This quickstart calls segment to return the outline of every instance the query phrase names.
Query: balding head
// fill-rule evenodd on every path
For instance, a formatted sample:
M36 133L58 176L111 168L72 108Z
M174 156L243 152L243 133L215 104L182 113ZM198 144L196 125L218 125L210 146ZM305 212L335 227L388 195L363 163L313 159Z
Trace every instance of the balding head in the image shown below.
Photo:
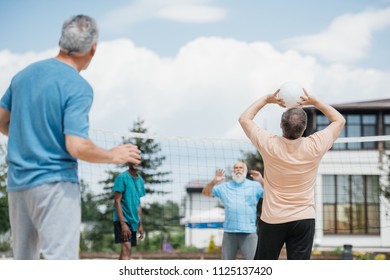
M288 139L293 140L298 138L302 136L305 129L306 129L307 123L307 115L305 111L301 108L299 107L294 107L287 109L283 114L281 120L281 127L283 132L283 136Z

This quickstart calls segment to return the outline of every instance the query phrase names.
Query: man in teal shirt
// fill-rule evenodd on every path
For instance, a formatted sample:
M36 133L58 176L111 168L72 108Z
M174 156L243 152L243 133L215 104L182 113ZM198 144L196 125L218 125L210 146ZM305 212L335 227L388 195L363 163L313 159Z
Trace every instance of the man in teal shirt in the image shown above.
M115 243L121 243L121 252L119 258L121 260L129 260L131 257L131 249L137 245L137 234L139 234L139 239L143 239L144 233L142 223L142 210L140 201L141 197L145 196L145 191L143 178L137 173L137 166L132 164L128 164L129 169L127 171L123 172L116 177L113 188L114 194L114 205L115 205L113 214L115 237Z

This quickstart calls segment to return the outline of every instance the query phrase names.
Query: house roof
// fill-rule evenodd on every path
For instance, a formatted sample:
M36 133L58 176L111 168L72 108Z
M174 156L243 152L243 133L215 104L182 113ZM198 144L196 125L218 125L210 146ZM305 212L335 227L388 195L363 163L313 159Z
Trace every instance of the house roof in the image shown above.
M349 111L370 111L389 110L390 112L390 99L380 99L378 100L372 100L355 102L345 103L335 104L331 104L331 106L335 108L337 110L342 112ZM305 112L306 111L311 112L318 110L313 106L304 107Z
M190 180L185 186L187 193L198 193L202 192L202 189L211 181L209 180L204 180L197 179L193 180Z
M337 109L375 109L373 110L382 109L390 109L390 99L381 99L377 100L373 100L356 102L337 104L333 104L332 106Z

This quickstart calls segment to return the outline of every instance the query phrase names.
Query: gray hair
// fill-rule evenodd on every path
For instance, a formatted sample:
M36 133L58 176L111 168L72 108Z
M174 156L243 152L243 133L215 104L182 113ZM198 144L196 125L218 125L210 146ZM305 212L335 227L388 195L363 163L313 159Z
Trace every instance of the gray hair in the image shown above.
M301 108L299 107L292 107L294 108L290 108L283 113L281 120L281 127L283 131L283 136L289 139L293 140L298 138L302 136L305 129L306 129L307 123L307 115L305 111Z
M71 17L67 20L63 24L61 37L59 43L61 49L69 54L72 53L77 53L82 54L87 52L90 50L94 43L96 43L98 39L98 28L95 20L89 16L83 15L77 15Z

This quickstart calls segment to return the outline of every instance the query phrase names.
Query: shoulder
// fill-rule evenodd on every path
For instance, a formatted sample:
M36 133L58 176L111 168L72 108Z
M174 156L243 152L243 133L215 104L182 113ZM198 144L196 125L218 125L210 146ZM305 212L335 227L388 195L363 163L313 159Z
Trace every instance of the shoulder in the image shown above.
M222 182L218 184L215 186L213 187L219 189L230 186L230 184L234 181L224 181L226 182Z
M263 136L267 136L270 137L274 135L274 134L256 125L252 127L251 133L252 137L261 136L259 135Z
M261 185L259 182L258 182L254 180L246 179L245 178L245 184L248 186L257 188L262 186Z
M229 182L224 182L220 183L216 185L212 188L212 193L215 195L217 195L225 191L226 190L228 185L229 185Z
M324 149L330 149L334 142L333 138L333 134L332 130L328 127L311 135L306 138L308 140L314 143L317 147L319 149L323 148Z
M45 67L46 71L51 73L52 77L54 77L63 85L67 85L68 87L67 89L76 93L81 91L82 94L85 94L87 92L93 92L93 88L89 83L75 68L68 64L55 58L52 58L41 62L44 67Z
M127 173L129 172L125 171L120 173L116 176L116 179L121 180L127 177Z
M144 184L144 180L142 176L139 174L138 173L137 178L142 184Z
M51 59L45 59L47 60L42 60L34 62L28 65L19 71L14 77L14 79L16 79L25 75L29 75L38 73L37 70L39 68L45 68L45 66L49 63Z
M263 188L261 184L258 182L254 180L246 179L245 183L246 183L247 188L253 192L255 192L261 194L263 192Z
M278 137L274 134L255 125L251 131L250 138L252 143L259 147L265 146L269 141L273 139L277 139Z

